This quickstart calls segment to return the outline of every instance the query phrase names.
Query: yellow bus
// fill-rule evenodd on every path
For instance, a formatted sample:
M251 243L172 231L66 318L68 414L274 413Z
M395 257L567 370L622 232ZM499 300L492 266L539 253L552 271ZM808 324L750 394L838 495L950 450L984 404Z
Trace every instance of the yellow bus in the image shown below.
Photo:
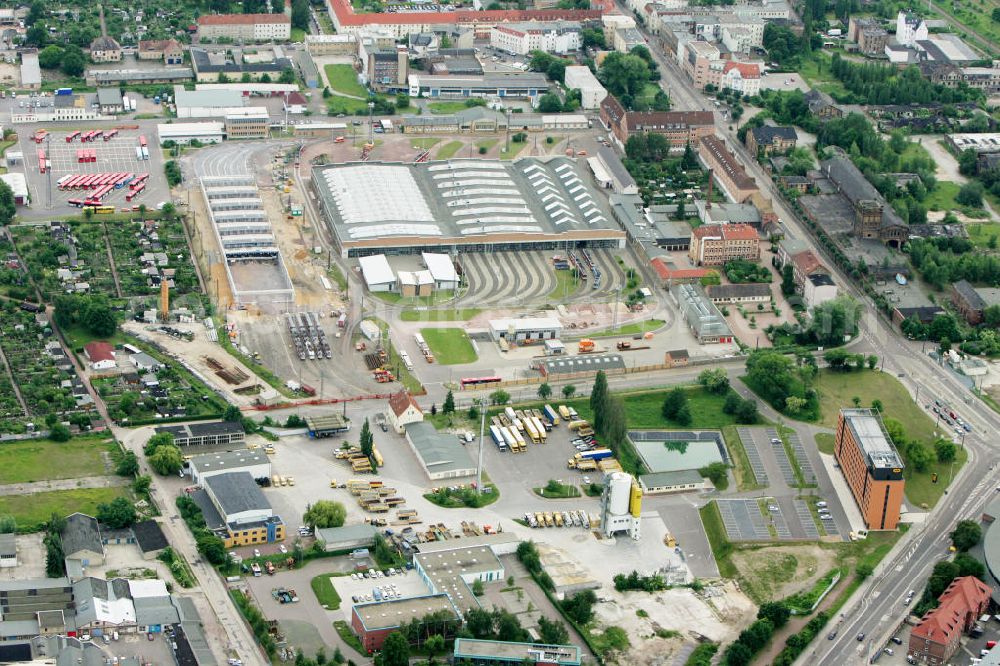
M91 209L94 213L99 214L114 214L116 211L115 207L111 205L102 205L98 206L85 206L84 209Z

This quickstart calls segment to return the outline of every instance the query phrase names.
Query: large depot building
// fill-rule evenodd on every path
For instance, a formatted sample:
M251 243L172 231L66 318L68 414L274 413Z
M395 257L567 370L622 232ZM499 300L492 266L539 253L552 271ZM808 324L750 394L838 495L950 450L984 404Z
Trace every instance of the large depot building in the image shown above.
M462 159L423 163L350 163L314 168L312 182L325 218L334 233L342 258L380 254L412 254L431 251L444 253L615 247L624 248L625 234L610 215L605 202L592 188L588 171L576 161L561 157L544 161L528 157L509 163L496 160Z

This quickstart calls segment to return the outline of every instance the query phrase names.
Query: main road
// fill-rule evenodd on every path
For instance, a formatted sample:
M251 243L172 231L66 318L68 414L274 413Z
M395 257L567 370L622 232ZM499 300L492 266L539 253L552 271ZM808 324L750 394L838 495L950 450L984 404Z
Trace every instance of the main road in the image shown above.
M655 37L640 26L661 72L660 84L668 94L675 109L713 111L717 133L725 138L764 194L770 198L775 212L788 232L811 245L814 252L824 257L840 289L864 304L859 339L853 344L857 350L869 350L882 358L883 370L897 374L917 401L945 400L958 410L974 429L963 441L970 459L952 482L948 492L923 521L905 534L868 580L843 607L843 613L830 626L838 631L833 640L820 640L800 658L798 663L822 666L863 663L884 646L904 614L903 598L909 590L920 590L934 564L948 554L948 535L957 520L976 517L990 497L997 492L999 472L990 461L995 451L987 436L1000 430L1000 417L962 385L949 369L940 366L921 351L919 345L901 337L891 323L823 250L786 204L771 179L737 139L735 130L703 94L693 88L676 61L665 56ZM856 639L861 632L866 636L861 642ZM626 7L619 5L624 14L630 14Z

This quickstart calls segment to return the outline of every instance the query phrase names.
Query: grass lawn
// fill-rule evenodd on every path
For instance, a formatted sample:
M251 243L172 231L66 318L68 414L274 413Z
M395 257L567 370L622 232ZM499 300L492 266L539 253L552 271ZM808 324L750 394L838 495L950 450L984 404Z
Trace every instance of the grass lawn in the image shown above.
M576 486L568 484L560 484L558 489L552 490L547 486L534 488L533 491L535 494L547 499L564 499L580 497L580 491Z
M109 338L104 338L95 336L83 328L78 326L68 328L61 328L67 342L74 351L79 350L82 355L82 348L88 343L99 340L107 341L114 346L126 342L126 336L117 328L115 334Z
M728 541L727 534L716 502L710 502L699 510L703 525L721 576L733 579L739 573L729 558L733 548L732 544Z
M650 319L619 326L617 331L609 329L597 334L588 336L592 338L609 337L627 335L634 335L643 334L649 331L653 331L663 326L665 320L655 319Z
M954 468L954 474L958 474L961 468L968 460L967 450L959 446L954 466L950 463L940 463L934 460L925 472L917 472L910 466L904 467L905 493L908 500L918 506L933 508L940 499L951 482ZM931 478L932 472L939 475L938 483L932 483Z
M567 298L573 295L580 285L580 281L573 270L555 270L556 286L548 295L548 299L553 300L558 300Z
M820 424L835 429L840 408L853 407L852 397L860 397L862 407L870 406L875 399L881 399L883 416L897 420L903 424L909 436L927 443L933 441L934 423L913 401L904 387L896 378L887 373L868 370L848 372L831 372L823 369L818 375L813 386L820 392L821 408Z
M733 466L732 470L737 484L738 490L743 491L755 490L764 487L762 484L758 483L749 461L743 444L736 432L736 426L729 425L722 429L723 435Z
M479 141L474 144L480 149L485 148L487 151L494 147L499 141L499 139L487 139Z
M422 328L421 332L435 357L435 361L443 365L452 365L472 363L476 360L477 356L465 331L460 328Z
M439 138L421 138L417 139L412 139L411 144L415 149L426 150L430 149L442 140Z
M352 630L346 621L341 620L333 621L333 626L342 640L350 647L360 654L367 656L367 653L356 635Z
M958 184L948 181L938 181L933 189L928 195L924 202L931 211L948 211L956 209L961 207L955 201L955 196L959 193L960 187Z
M47 439L14 441L5 443L0 449L0 484L23 483L54 479L76 478L103 475L107 473L104 462L104 454L114 449L115 445L107 439L94 437L76 438L64 443L58 443ZM60 464L53 466L52 462L57 460Z
M835 437L833 434L823 433L819 433L815 435L815 439L818 450L822 453L830 455L834 455Z
M326 100L327 110L328 115L335 116L342 113L348 115L367 115L368 110L366 101L346 97L332 96ZM363 140L367 140L367 133L364 134L358 133L358 139Z
M499 157L502 159L513 159L518 156L527 145L527 142L517 142L511 141L509 144L509 150L502 148L499 152Z
M803 60L798 70L802 77L813 87L817 87L823 91L831 94L835 93L846 94L848 90L830 73L830 58L824 54L814 53L811 58Z
M97 505L110 502L116 498L125 494L125 489L121 487L112 488L95 488L54 491L22 495L0 496L0 514L8 514L14 516L20 533L40 531L53 513L65 516L75 512L80 512L96 516Z
M969 235L969 239L977 246L982 247L988 247L992 237L996 237L1000 242L1000 224L994 223L977 223L975 224L967 224L966 229Z
M327 79L332 90L348 95L364 99L368 99L368 90L357 81L357 73L351 65L343 64L328 64L324 68Z
M322 574L311 579L311 588L320 604L327 610L335 610L339 609L341 601L339 595L332 584L331 577L335 574Z
M296 43L303 43L305 40L305 31L300 28L292 28L291 31L290 38L291 42Z
M459 141L450 141L439 148L435 157L438 160L444 160L449 159L455 155L463 146L463 142Z
M432 114L439 115L447 115L454 114L467 108L468 108L464 102L460 101L441 101L437 102L432 102L427 105L427 107Z
M494 483L484 482L483 491L489 489L489 492L477 493L472 487L462 487L454 491L447 487L440 487L436 493L426 493L423 497L430 502L443 508L480 508L490 505L499 499L500 494Z
M448 321L466 321L478 315L482 311L478 308L461 308L445 310L443 309L429 310L419 310L415 309L402 311L399 316L402 321L414 322L425 321L429 322Z

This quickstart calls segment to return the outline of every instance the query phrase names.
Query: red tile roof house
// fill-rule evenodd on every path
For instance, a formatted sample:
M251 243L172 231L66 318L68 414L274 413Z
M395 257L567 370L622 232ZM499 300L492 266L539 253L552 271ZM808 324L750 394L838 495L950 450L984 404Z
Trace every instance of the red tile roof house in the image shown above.
M116 368L114 350L111 344L101 341L88 343L84 348L84 354L93 370L102 370Z
M961 635L970 630L980 616L984 614L990 604L991 588L975 577L967 576L954 579L939 598L939 606L926 613L921 619L919 624L912 630L908 647L908 655L924 663L934 666L947 663L958 648Z

